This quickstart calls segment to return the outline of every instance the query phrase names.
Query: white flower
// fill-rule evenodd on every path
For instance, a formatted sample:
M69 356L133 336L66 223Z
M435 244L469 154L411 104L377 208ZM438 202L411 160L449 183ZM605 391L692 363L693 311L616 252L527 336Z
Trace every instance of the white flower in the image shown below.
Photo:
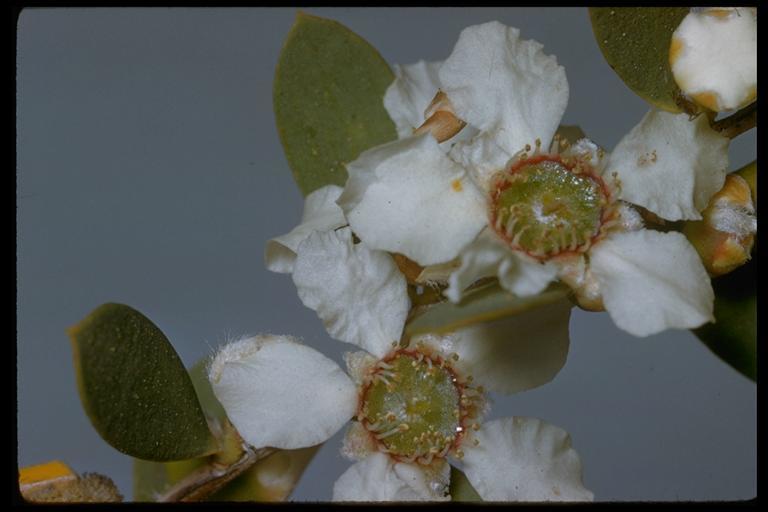
M334 484L333 500L346 501L448 500L449 457L462 461L464 472L483 499L527 501L592 500L592 493L582 486L580 461L565 431L536 419L514 417L479 424L485 408L483 387L509 394L549 382L562 366L567 355L569 302L563 301L517 316L460 330L446 336L425 335L409 340L401 340L408 304L405 281L390 255L354 243L349 228L312 233L296 246L293 275L302 301L317 311L332 336L366 349L345 355L349 377L331 360L289 336L262 335L225 345L210 364L209 376L214 392L243 439L254 447L301 448L324 442L353 418L341 452L356 461Z
M623 200L630 201L670 220L697 219L711 196L722 186L727 166L727 139L712 131L703 115L690 123L686 116L652 111L619 143L610 159L586 139L565 150L556 142L547 153L568 101L568 85L563 68L537 42L520 40L518 30L493 22L464 29L449 59L441 63L422 63L396 68L396 81L389 87L384 101L402 139L368 150L347 166L349 178L338 202L355 234L372 248L402 254L426 267L457 259L461 263L448 279L447 297L457 303L468 285L482 277L496 276L504 288L519 296L538 294L554 279L561 278L599 308L604 306L619 327L639 337L653 334L668 328L692 328L712 320L713 294L710 281L695 250L681 234L644 230L639 215ZM430 104L429 91L445 93L453 112L467 124L471 136L439 143L428 133L409 136Z

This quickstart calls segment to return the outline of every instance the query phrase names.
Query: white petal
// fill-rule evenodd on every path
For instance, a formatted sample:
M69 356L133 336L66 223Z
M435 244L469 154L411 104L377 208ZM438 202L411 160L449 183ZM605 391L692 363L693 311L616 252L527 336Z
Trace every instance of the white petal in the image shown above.
M444 293L452 302L459 302L465 289L474 282L483 277L498 277L502 286L510 292L520 296L534 295L541 292L555 277L557 272L557 267L549 263L543 264L527 256L509 248L488 227L460 254L461 266L449 276L449 286Z
M599 283L606 309L618 327L636 336L646 336L660 332L668 328L694 328L713 320L713 305L714 295L709 277L696 251L682 234L675 232L663 233L645 230L616 234L600 242L591 250L590 259L591 269Z
M438 70L443 62L427 62L422 60L416 63L408 65L394 65L393 70L396 78L386 91L384 98L384 105L397 128L399 138L404 138L410 136L415 128L419 127L425 120L424 113L427 108L440 88Z
M671 46L670 61L674 77L681 90L714 111L732 110L743 106L755 99L757 80L757 30L756 9L743 7L731 8L717 7L689 13L674 32Z
M513 252L514 258L508 259L502 264L499 270L499 281L502 287L512 293L519 296L526 296L535 295L543 291L556 276L558 269L556 265L550 262L543 263L518 252Z
M382 356L390 349L392 343L400 340L404 323L410 307L406 281L391 256L385 252L370 250L364 243L353 244L350 228L344 228L326 233L315 232L299 245L293 278L300 298L306 306L316 311L330 335L336 339L357 345L378 356Z
M472 178L480 189L486 192L490 190L492 178L497 172L505 167L514 154L500 145L498 135L501 129L495 128L478 133L474 138L465 138L457 142L450 150L448 154L450 158L469 171Z
M475 382L492 391L511 394L540 386L552 380L566 362L569 345L569 321L572 304L568 299L538 307L527 312L491 322L480 323L457 331L447 336L435 337L438 346L444 354L457 353L460 357L455 364L463 374L472 375Z
M370 432L358 421L351 422L342 442L341 453L346 459L357 462L364 459L372 454L377 452L378 448Z
M393 462L387 455L379 452L367 457L363 460L354 464L335 482L333 490L333 501L444 501L449 498L444 496L448 481L449 464L443 464L444 470L437 480L429 474L419 465Z
M674 114L652 109L619 143L612 154L607 168L609 172L617 172L621 183L621 199L642 206L667 220L701 219L700 211L706 207L711 197L723 187L728 163L728 151L729 139L714 131L709 125L706 115L700 115L691 122L687 114Z
M290 336L262 335L229 343L218 352L209 369L209 377L215 396L222 404L230 420L244 440L254 447L273 447L285 449L294 449L312 446L325 441L341 428L354 414L357 404L357 390L352 382L336 363Z
M342 192L342 188L334 185L328 185L312 192L306 198L301 223L288 233L272 239L267 242L265 253L265 261L267 269L274 272L285 273L291 273L295 262L297 246L313 231L329 231L347 224L343 212L335 202Z
M462 445L464 470L467 478L484 501L593 501L593 493L583 486L581 462L577 453L571 446L570 436L564 430L534 418L514 417L485 422L475 435L479 441L478 447L466 442Z
M505 26L496 21L464 28L451 55L439 70L440 81L459 117L484 132L470 144L490 147L489 137L510 156L539 139L546 149L555 132L568 102L568 85L564 69L558 65L555 57L544 55L541 44L532 40L520 40L518 29ZM478 156L485 155L484 151L477 151ZM475 164L482 165L483 161L475 160Z
M423 266L446 262L454 258L462 248L472 240L487 222L485 198L468 178L464 170L441 151L433 137L428 134L400 140L365 151L355 162L348 165L349 177L345 189L338 201L355 233L371 248L403 254Z

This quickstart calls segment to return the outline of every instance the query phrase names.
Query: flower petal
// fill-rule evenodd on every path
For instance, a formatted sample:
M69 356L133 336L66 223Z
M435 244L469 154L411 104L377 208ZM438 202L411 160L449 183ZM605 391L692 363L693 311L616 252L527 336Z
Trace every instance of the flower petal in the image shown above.
M504 150L510 157L539 138L543 147L547 148L558 126L567 105L569 90L564 68L558 65L555 57L545 55L541 44L532 40L521 40L518 30L495 21L463 29L450 57L439 70L440 81L458 116L483 132L469 144L490 149L495 145ZM482 167L488 156L487 151L466 151L475 165Z
M376 147L363 153L356 161L348 165L349 178L338 203L344 211L353 230L369 247L403 254L423 266L446 262L454 258L477 234L487 222L484 197L468 178L464 170L441 151L433 137L429 133Z
M577 453L571 446L570 436L564 430L534 418L514 417L485 422L475 435L479 442L478 447L466 442L462 446L464 471L470 482L484 501L593 501L593 493L583 486L581 462Z
M342 188L335 185L328 185L312 192L306 198L301 223L288 233L269 240L265 250L265 262L268 270L280 273L292 273L296 257L296 250L299 244L313 231L328 231L345 225L346 221L342 211L335 202L342 192Z
M478 188L487 192L491 187L491 180L498 171L506 167L511 158L515 155L499 144L498 134L502 130L495 128L481 132L472 139L462 139L452 146L448 154L450 158L469 171L471 176ZM460 133L467 129L466 127Z
M306 306L316 311L330 335L336 339L357 345L380 357L390 350L392 343L400 340L410 303L407 293L407 283L391 256L385 252L370 250L364 243L353 244L350 228L343 228L336 231L313 233L299 245L293 278L300 298Z
M617 173L621 183L621 198L631 203L639 205L668 220L701 219L700 211L706 207L711 197L723 187L728 163L728 153L729 139L716 132L710 127L706 115L701 115L690 122L688 114L674 114L652 109L619 143L610 157L608 171Z
M425 471L420 465L394 462L385 454L377 452L354 464L335 481L332 501L444 501L450 498L445 496L449 475L449 466L443 462L439 475Z
M443 354L458 353L459 359L453 364L464 374L473 376L474 381L491 391L511 394L540 386L552 380L566 362L569 346L569 321L572 304L568 299L562 300L535 308L527 312L490 322L480 323L457 331L447 336L425 336L424 341L438 348ZM414 342L422 341L417 337Z
M407 65L392 65L396 79L388 88L384 97L384 105L390 117L396 125L399 138L404 138L412 135L413 130L418 127L425 121L424 113L440 88L438 70L443 62L427 62L422 60L413 64Z
M599 283L606 309L618 327L636 336L646 336L660 332L668 328L694 328L713 320L713 305L714 295L709 277L696 251L682 234L675 232L663 233L645 230L616 234L600 242L591 250L590 257L591 270Z
M260 335L230 343L222 348L213 360L209 369L209 377L215 396L222 404L230 420L244 440L254 447L274 447L284 449L294 449L312 446L325 441L341 428L354 414L357 404L357 390L352 382L336 363L290 336Z
M556 276L557 268L549 263L543 264L509 248L488 228L483 231L460 255L461 265L449 276L449 286L444 293L453 303L459 302L466 288L479 279L485 277L498 277L502 286L510 292L520 296L534 295L541 292Z

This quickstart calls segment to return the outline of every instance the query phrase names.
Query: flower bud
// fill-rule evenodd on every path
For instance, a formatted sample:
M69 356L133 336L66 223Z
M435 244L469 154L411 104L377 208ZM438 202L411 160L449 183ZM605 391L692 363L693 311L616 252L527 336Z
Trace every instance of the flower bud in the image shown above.
M738 109L754 101L756 97L757 74L756 37L756 10L752 8L708 8L690 11L672 35L669 60L674 78L681 90L701 106L716 112Z
M734 174L729 174L724 186L711 200L708 206L702 213L703 220L684 223L683 232L698 252L707 271L713 276L723 275L741 266L749 259L755 236L757 223L750 188L743 178Z
M430 131L439 144L451 138L467 124L456 116L451 103L446 94L439 90L425 111L424 115L426 120L423 124L414 130L414 134L417 135Z

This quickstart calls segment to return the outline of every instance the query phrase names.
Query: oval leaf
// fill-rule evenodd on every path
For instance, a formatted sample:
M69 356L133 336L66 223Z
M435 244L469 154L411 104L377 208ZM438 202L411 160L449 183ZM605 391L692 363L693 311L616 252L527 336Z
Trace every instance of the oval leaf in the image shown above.
M571 144L575 144L579 140L586 137L586 135L579 125L560 125L556 131L555 137L559 136L562 139L566 141Z
M669 51L672 34L677 27L690 10L689 8L652 8L605 7L589 9L593 30L599 46L607 62L624 82L638 95L656 107L671 112L680 112L685 110L691 113L696 110L694 106L685 100L673 77L669 63Z
M449 488L452 501L463 502L481 502L482 500L463 472L451 465L450 472L450 484Z
M757 340L756 325L756 274L756 254L750 262L735 271L713 280L713 287L716 295L714 310L715 321L693 331L715 354L734 368L752 380L756 380L756 344Z
M467 326L482 322L486 322L507 316L515 315L562 299L570 293L569 288L559 284L553 284L540 294L526 297L518 297L506 291L497 282L466 294L460 303L442 302L429 307L409 321L405 329L406 335L411 336L428 333L445 334Z
M134 457L151 460L162 461L185 459L213 452L217 449L216 441L210 431L189 377L180 359L163 333L141 313L126 305L109 303L97 308L78 324L68 330L72 345L78 386L84 408L101 437L116 449Z
M396 130L383 105L383 95L395 78L387 63L369 43L339 23L299 12L282 50L275 74L273 97L278 133L297 184L304 195L328 184L344 185L347 174L343 164L354 161L362 151L397 138Z

